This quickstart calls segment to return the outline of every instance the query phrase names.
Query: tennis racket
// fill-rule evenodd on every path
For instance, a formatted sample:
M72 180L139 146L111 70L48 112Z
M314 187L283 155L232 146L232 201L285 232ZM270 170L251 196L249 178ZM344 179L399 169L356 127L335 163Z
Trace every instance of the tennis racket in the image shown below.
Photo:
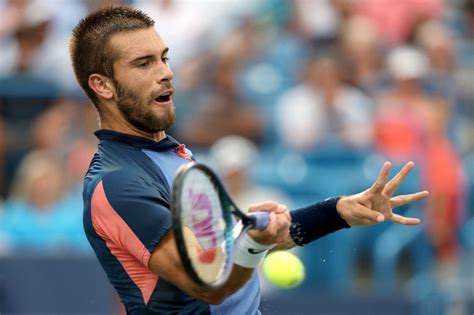
M237 208L226 191L215 173L204 165L194 162L189 162L179 168L173 183L171 198L172 217L176 243L181 260L188 275L195 283L205 288L215 288L221 286L228 278L232 269L234 248L244 233L253 228L261 230L265 229L269 222L269 212L257 212L250 214L246 214ZM235 222L233 215L241 219L234 229Z

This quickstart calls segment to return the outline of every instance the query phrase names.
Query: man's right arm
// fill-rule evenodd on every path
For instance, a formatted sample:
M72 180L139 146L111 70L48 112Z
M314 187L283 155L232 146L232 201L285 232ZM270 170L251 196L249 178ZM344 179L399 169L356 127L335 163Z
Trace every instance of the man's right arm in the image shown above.
M201 287L189 278L181 261L175 242L173 230L170 230L163 238L153 252L149 261L149 268L161 277L172 283L191 296L210 304L218 304L222 303L224 299L243 287L251 277L254 269L244 267L234 264L229 279L220 287L216 289L205 289ZM291 223L287 210L283 214L281 206L274 203L266 203L266 210L271 212L271 219L268 227L262 231L253 230L250 234L253 239L262 244L276 244L287 238L289 227Z
M192 281L186 272L181 262L179 254L176 247L173 230L170 230L161 241L152 254L149 263L149 268L161 277L172 283L191 296L210 304L219 304L229 295L241 288L250 278L254 269L242 267L234 264L231 274L227 282L220 288L216 290L212 289L204 289Z

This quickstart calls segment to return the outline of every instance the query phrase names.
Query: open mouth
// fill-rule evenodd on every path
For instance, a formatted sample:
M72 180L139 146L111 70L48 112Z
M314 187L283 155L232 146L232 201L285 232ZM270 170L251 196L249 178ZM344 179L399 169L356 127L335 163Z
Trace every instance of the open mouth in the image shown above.
M163 94L154 99L155 102L160 103L166 103L170 101L171 100L172 92L167 92Z

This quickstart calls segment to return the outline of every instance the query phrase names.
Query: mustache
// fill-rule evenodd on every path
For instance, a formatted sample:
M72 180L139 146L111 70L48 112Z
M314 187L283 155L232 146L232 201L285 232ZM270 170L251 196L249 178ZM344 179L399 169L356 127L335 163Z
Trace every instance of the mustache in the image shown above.
M160 85L162 86L164 90L168 90L170 89L174 90L175 88L174 84L171 82L165 82Z
M173 89L174 91L174 84L171 82L165 82L161 84L166 90Z

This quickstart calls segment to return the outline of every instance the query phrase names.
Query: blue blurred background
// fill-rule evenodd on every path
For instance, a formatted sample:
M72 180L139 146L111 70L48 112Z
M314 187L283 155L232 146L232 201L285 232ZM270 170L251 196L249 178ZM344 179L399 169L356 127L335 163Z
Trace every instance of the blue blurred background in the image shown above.
M384 160L394 163L393 173L411 159L418 165L397 193L404 194L427 188L431 194L427 201L398 209L399 213L422 218L421 226L407 227L386 223L371 227L353 228L332 234L306 247L294 251L305 263L307 276L301 286L290 290L277 289L262 279L264 293L261 308L264 314L393 314L465 315L474 314L474 1L470 0L141 0L130 1L108 0L0 0L0 313L118 314L124 311L96 261L82 230L82 179L97 142L92 133L97 129L97 115L77 84L68 60L68 39L75 24L90 11L107 5L128 4L142 9L156 20L156 29L170 48L170 63L175 74L177 122L169 133L187 145L199 159L219 171L237 204L244 208L252 203L273 198L294 208L332 196L355 193L366 189L376 177Z

